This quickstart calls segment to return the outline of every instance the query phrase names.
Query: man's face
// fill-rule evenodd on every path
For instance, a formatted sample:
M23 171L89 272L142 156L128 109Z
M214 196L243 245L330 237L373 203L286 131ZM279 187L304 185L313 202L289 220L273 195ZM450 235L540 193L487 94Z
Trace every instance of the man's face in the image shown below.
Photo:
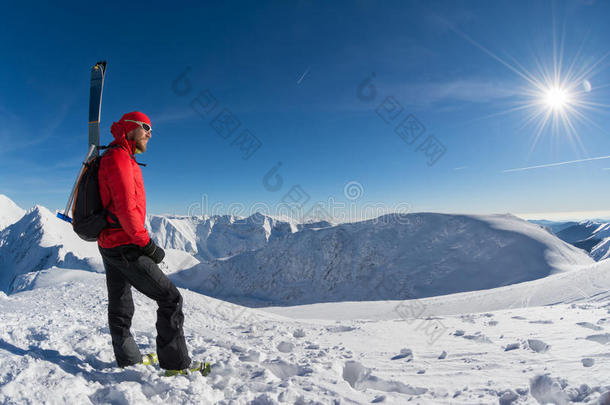
M147 147L148 142L151 137L151 132L145 131L142 127L138 126L128 134L127 139L135 141L136 147L140 152L145 152Z

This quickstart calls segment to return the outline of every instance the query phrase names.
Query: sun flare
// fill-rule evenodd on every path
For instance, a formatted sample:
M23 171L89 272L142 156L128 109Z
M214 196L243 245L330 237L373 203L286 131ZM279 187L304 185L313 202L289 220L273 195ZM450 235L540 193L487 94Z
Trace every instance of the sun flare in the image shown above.
M546 106L552 110L557 111L563 110L570 102L570 96L567 90L561 87L557 86L552 87L548 88L543 96L543 101L546 105Z

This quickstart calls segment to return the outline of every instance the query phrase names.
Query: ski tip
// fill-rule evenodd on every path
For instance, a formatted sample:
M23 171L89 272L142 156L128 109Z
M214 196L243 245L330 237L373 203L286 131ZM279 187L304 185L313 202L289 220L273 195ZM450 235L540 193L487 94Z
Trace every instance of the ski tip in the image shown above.
M98 61L93 67L92 69L95 70L102 69L102 71L105 71L106 66L107 62L105 61Z

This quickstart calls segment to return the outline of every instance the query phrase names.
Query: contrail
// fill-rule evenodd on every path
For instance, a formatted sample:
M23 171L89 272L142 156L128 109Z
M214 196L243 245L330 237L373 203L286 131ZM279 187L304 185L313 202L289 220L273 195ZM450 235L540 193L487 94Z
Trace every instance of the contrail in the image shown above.
M307 69L300 78L297 82L297 83L299 86L301 82L309 72L310 70L309 66Z
M516 168L503 170L503 172L511 172L522 171L540 168L550 167L563 165L576 163L596 160L609 159L610 155L606 156L574 160L547 164L534 166L520 168Z

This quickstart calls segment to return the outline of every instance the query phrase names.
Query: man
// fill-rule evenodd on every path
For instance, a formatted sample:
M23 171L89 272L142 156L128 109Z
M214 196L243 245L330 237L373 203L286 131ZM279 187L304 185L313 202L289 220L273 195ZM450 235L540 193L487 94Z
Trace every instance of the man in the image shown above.
M120 228L105 228L97 239L105 268L108 293L108 319L114 352L119 368L139 363L148 364L157 360L154 356L143 358L130 330L134 307L131 291L131 286L158 303L157 318L157 354L160 367L178 372L198 365L191 365L183 332L182 296L174 285L156 265L163 260L165 253L150 237L145 227L146 203L142 173L134 154L145 152L151 136L151 121L145 114L136 111L125 114L119 121L112 124L111 131L115 139L100 161L99 182L101 199L105 208L118 219ZM113 222L110 215L108 221Z

